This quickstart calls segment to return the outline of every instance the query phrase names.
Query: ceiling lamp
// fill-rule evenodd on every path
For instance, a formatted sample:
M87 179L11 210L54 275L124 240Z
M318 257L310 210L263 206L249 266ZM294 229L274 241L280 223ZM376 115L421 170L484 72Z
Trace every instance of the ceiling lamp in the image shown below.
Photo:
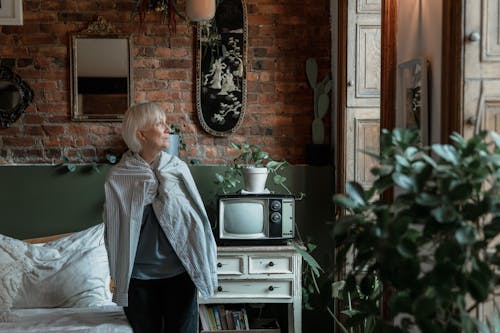
M214 17L216 9L216 0L186 0L186 13L190 20L195 22L202 21L206 21L211 19Z

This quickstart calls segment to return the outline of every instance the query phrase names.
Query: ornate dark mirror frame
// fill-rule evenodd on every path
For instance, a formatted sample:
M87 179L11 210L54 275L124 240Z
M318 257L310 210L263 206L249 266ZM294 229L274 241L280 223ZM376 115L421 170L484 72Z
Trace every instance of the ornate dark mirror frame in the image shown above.
M2 98L7 98L9 94L13 100L13 96L11 95L17 93L17 104L8 109L3 109L0 103L0 127L5 128L9 128L14 122L18 120L25 110L33 101L33 91L26 82L22 80L20 76L16 74L7 66L0 66L0 96L6 95Z
M215 136L227 136L236 131L241 125L245 115L247 96L247 81L246 72L248 32L247 27L247 14L245 0L223 0L218 3L215 16L209 23L198 23L197 30L196 92L196 105L198 117L202 127L207 132Z
M99 16L96 21L92 22L85 30L70 34L70 55L71 117L72 121L121 121L126 110L132 103L133 87L133 44L131 35L118 32L111 24ZM107 50L99 49L98 53L90 58L101 59L106 56L110 57L108 61L111 65L118 63L122 65L120 71L126 71L126 79L124 76L118 77L107 74L103 76L97 74L82 76L79 70L79 65L83 60L83 52L80 46L84 43L94 46L93 41L99 41L99 45L103 46L112 44L127 54L123 55L115 50ZM85 99L90 107L85 107ZM126 97L122 96L126 90ZM109 39L110 43L106 43Z

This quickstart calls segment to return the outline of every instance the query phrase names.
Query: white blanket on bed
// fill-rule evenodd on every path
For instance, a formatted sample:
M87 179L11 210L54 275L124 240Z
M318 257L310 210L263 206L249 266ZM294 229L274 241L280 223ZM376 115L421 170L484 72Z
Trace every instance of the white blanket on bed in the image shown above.
M5 321L10 319L9 311L22 285L23 276L32 273L33 269L33 265L24 258L26 247L22 242L0 235L0 270L1 274L0 289L0 322Z
M104 242L104 226L102 223L58 240L39 245L34 245L0 234L0 321L12 320L9 310L16 308L28 308L93 307L107 305L114 305L111 301L109 265Z
M19 309L11 310L15 317L14 321L0 323L0 333L28 333L35 332L39 333L52 332L63 333L67 332L90 333L134 333L128 322L123 312L122 307L116 306L103 306L101 307L71 308Z

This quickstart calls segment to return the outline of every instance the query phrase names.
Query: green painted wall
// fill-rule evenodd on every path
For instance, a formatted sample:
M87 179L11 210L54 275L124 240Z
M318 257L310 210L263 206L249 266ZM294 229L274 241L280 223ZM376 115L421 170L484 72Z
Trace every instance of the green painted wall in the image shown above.
M65 168L54 166L0 166L0 233L20 239L81 230L101 222L102 205L104 201L103 186L104 178L109 166L103 165L98 173L88 166L81 166L74 172L67 172ZM321 230L327 220L331 219L331 199L333 188L333 171L332 167L288 166L283 174L287 177L287 184L293 193L306 192L306 198L296 204L297 223L302 234L316 233ZM216 188L213 182L215 172L224 171L224 166L212 166L198 165L190 167L210 216L213 220ZM272 191L283 192L279 189L269 186Z
M53 166L0 166L0 233L20 239L77 231L101 222L102 205L104 201L103 186L104 178L109 166L103 165L99 174L87 166L80 166L74 173L66 172L65 168ZM311 238L318 248L314 253L315 258L321 262L327 262L333 253L333 245L329 233L329 227L326 222L332 219L333 167L298 166L288 166L283 175L287 177L287 184L294 193L303 192L307 194L304 200L296 202L296 220L302 239ZM216 189L213 181L215 172L223 172L224 166L189 166L207 208L209 215L213 222ZM326 311L318 308L313 311L303 311L303 333L326 332L332 324ZM282 307L270 307L270 311L279 311ZM281 192L277 189L269 186L272 191Z

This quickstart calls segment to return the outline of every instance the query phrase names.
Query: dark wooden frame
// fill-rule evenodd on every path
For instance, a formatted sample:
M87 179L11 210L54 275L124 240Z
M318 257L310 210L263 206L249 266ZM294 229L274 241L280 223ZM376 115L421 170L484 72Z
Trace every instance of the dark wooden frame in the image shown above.
M443 0L443 17L442 48L441 95L441 143L449 143L449 137L452 132L457 132L463 134L464 130L463 107L463 50L464 34L463 30L464 10L464 0Z
M0 109L0 127L5 128L9 128L13 123L19 119L26 109L33 101L33 92L29 85L18 75L12 71L10 67L4 66L0 66L0 81L5 81L7 82L16 89L19 95L19 102L13 109L7 110Z

